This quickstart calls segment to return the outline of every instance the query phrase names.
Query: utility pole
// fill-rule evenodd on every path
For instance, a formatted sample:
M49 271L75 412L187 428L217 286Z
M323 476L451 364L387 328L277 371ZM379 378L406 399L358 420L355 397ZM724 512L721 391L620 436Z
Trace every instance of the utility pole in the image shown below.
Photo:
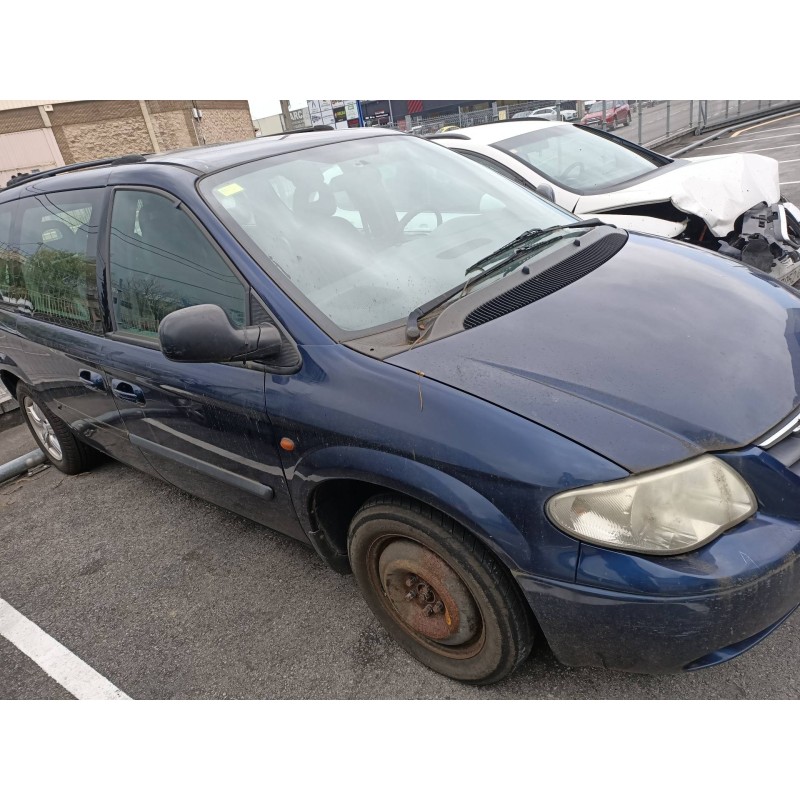
M292 125L290 117L289 104L289 100L280 100L281 110L282 115L283 119L283 127L285 131L292 130Z
M576 121L579 123L585 114L584 101L582 100L576 100Z

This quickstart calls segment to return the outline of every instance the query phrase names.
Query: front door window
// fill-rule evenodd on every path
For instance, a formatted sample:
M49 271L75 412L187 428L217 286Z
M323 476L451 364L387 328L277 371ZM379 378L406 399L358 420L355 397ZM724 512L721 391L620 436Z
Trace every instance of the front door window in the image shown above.
M163 195L145 191L121 190L115 192L111 226L110 261L112 307L117 327L122 332L156 338L159 324L164 316L180 308L207 303L218 305L223 309L234 326L243 327L246 323L246 289L198 226L173 200Z

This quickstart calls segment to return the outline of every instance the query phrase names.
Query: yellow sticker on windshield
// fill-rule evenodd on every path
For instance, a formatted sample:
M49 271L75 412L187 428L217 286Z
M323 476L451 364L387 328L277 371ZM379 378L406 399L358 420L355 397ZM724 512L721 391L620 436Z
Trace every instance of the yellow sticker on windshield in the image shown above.
M217 191L224 196L230 196L239 192L243 191L243 187L236 183L232 183L224 186L218 189Z

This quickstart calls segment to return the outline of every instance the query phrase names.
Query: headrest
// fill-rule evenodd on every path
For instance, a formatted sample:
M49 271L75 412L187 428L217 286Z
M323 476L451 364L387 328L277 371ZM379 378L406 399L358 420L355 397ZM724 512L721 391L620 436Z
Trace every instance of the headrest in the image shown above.
M321 180L315 182L301 184L296 187L293 200L293 210L300 214L311 214L328 217L333 216L337 208L336 198L332 189Z

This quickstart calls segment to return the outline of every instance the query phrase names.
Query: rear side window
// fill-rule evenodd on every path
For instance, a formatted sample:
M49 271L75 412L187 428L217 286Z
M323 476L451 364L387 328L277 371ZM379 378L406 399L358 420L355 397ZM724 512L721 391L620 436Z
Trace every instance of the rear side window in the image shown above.
M102 203L102 189L91 189L39 195L9 204L0 215L0 246L2 253L0 276L0 293L3 301L38 319L93 333L102 333L102 319L98 299L96 276L97 262L97 223ZM9 220L12 205L19 214L19 233L15 238L7 234L14 232Z
M13 217L13 204L0 205L0 300L7 303L11 300L9 293L11 271L15 262L11 239L11 233Z
M160 321L168 314L180 308L207 303L219 305L235 327L245 326L246 302L246 289L198 226L178 205L176 201L152 192L119 189L115 194L112 212L110 249L110 277L113 314L119 331L156 338Z

